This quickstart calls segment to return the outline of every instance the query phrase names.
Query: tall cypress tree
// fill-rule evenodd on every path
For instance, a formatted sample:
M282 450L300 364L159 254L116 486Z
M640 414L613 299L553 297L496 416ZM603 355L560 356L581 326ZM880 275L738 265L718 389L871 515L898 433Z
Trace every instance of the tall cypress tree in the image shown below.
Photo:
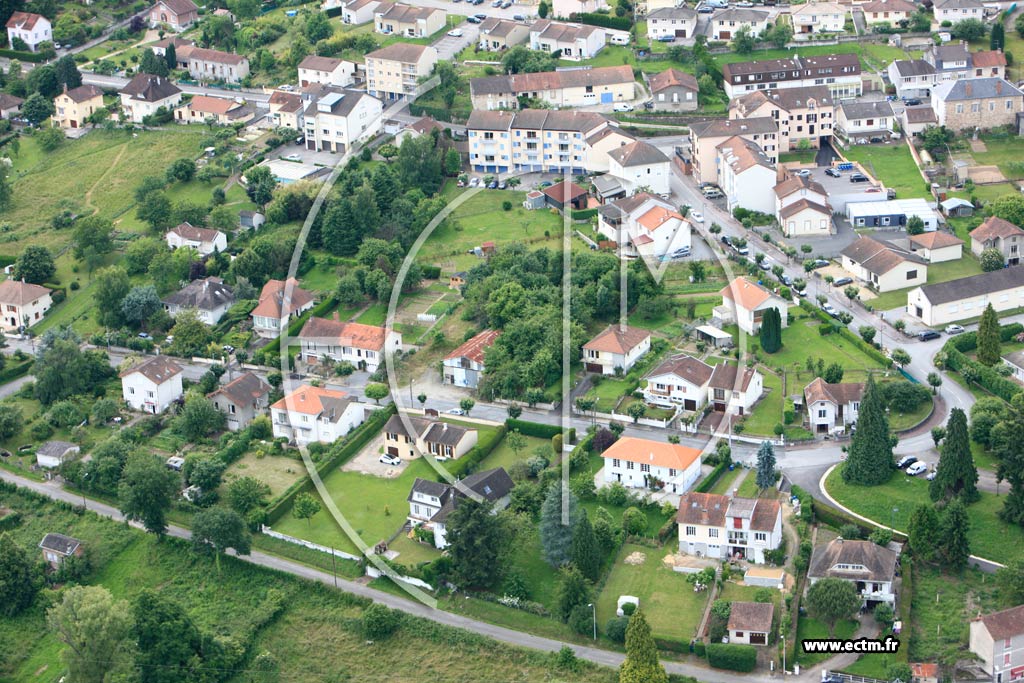
M177 69L177 63L176 48L172 39L165 50L165 55L164 55L167 67L170 71Z
M893 456L888 419L885 414L879 391L872 377L869 377L860 407L856 428L848 452L848 456L841 473L843 479L846 483L868 486L872 486L884 483L891 477L893 466Z
M756 483L759 489L766 489L773 488L775 484L775 473L776 459L771 441L764 440L759 448L757 456Z
M588 516L585 510L581 510L578 518L573 528L572 541L572 561L580 570L585 577L592 581L596 581L599 577L601 565L601 559L593 529L589 521Z
M998 318L990 302L981 316L977 333L977 358L979 362L987 366L992 366L1000 361L1000 328Z
M967 565L970 553L970 543L969 539L970 521L963 503L958 499L954 499L947 505L942 524L942 553L945 563L955 569L960 570L964 569Z
M916 561L929 562L936 559L941 537L941 522L934 505L920 504L913 512L909 521L908 534L908 543Z
M544 558L552 567L559 567L573 560L572 551L573 531L579 517L579 506L575 496L560 481L550 485L541 509L541 518L539 528L541 545ZM569 515L568 524L563 524L562 509L563 488L568 500Z
M626 657L620 668L619 683L667 683L668 679L666 671L659 663L657 649L649 626L641 609L637 609L630 618L626 632Z
M776 353L781 347L781 316L776 308L769 308L763 315L761 327L759 331L759 337L761 348L767 353Z
M930 498L935 501L959 496L965 504L973 503L980 498L977 488L978 474L971 455L966 414L962 409L952 408L948 422L935 477L929 484Z

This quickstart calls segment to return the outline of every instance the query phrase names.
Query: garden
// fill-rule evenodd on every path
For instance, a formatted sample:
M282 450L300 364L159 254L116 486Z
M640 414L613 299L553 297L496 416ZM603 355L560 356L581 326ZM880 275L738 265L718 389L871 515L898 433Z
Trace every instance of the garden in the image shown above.
M926 184L905 142L896 142L887 146L875 145L851 145L841 152L849 160L858 162L874 177L883 183L886 188L895 189L897 197L903 199L927 196Z

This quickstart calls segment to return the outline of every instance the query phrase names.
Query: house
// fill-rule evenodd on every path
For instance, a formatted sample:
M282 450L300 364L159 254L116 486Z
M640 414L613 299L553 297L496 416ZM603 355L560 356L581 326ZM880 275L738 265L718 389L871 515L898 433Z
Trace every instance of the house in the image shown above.
M934 83L963 79L987 77L1005 78L1006 57L1001 50L979 51L971 54L968 44L964 41L936 45L932 44L925 50L922 59L934 68Z
M251 121L256 116L253 108L247 105L231 99L201 95L194 95L191 100L176 110L175 115L176 120L181 123L190 123L226 125Z
M434 119L428 116L423 116L402 128L395 136L395 145L399 147L406 138L418 138L424 136L433 135L436 129L438 135L444 132L444 127Z
M997 313L1011 310L1024 306L1024 268L1005 268L999 270L941 283L925 285L908 292L907 314L917 317L928 327L937 327L960 321L979 317L989 303Z
M201 82L219 82L237 84L249 74L250 66L247 58L242 55L204 48L193 48L189 54L187 68L191 77Z
M58 468L80 453L80 446L73 443L62 441L47 441L36 449L36 462L39 467L49 469L53 469Z
M764 312L770 308L775 308L780 313L782 328L788 327L788 310L789 302L746 278L738 277L719 292L723 299L723 304L713 309L713 316L716 326L720 327L724 324L736 323L741 330L751 335L758 334Z
M181 90L171 82L168 78L150 74L140 73L133 77L130 82L119 91L120 98L121 120L141 124L145 118L154 114L161 109L169 111L176 107L181 101Z
M646 403L662 407L671 408L681 407L683 410L693 412L701 409L708 400L708 383L714 371L712 367L696 358L683 354L677 354L666 359L644 377L643 398Z
M922 59L915 59L911 60L893 60L887 68L890 81L895 87L897 96L904 98L910 98L929 97L931 89L937 82L936 70L933 64Z
M15 10L7 21L6 26L9 46L13 46L16 39L24 42L28 49L33 52L38 51L39 45L45 42L53 43L52 27L51 22L45 17L39 14Z
M647 193L638 193L630 197L618 199L602 205L598 210L598 230L618 245L621 258L659 259L678 250L691 249L691 225L670 203Z
M779 151L789 151L780 149L779 126L771 116L735 120L715 119L707 121L691 123L689 132L694 178L698 183L716 183L718 179L717 165L718 153L718 145L735 136L757 143L771 164L777 164Z
M458 459L471 450L478 442L478 430L468 428L427 417L396 415L391 416L383 429L383 452L409 461L428 453L438 459Z
M729 102L729 119L740 119L770 117L776 120L779 130L780 143L786 150L795 148L805 139L811 148L819 148L821 139L827 139L832 135L835 116L835 104L827 87L823 85L767 90L757 90Z
M0 93L0 119L8 120L17 116L20 112L24 99L5 93Z
M290 442L302 446L312 443L329 444L344 436L361 424L365 420L364 405L343 392L304 384L270 406L274 438L286 438Z
M895 604L896 598L893 586L898 554L894 551L870 541L846 540L842 538L836 538L824 546L814 547L810 561L808 576L811 585L824 578L837 578L853 583L865 606L872 610L879 603Z
M459 500L472 493L493 506L491 510L495 513L508 507L510 496L514 483L502 467L470 474L455 485L416 478L408 498L410 506L408 521L414 527L421 526L434 532L434 546L443 550L448 544L446 536L446 519L458 504Z
M1007 61L1006 56L1000 48L995 50L981 51L971 53L972 61L972 75L975 77L987 77L1005 78L1005 73L1007 65Z
M479 26L479 36L478 49L486 51L502 51L514 46L525 43L529 39L530 29L527 24L500 18L486 18Z
M988 77L956 80L939 83L931 90L931 105L936 115L938 124L957 132L978 129L989 129L1016 123L1017 114L1024 111L1024 93L1004 79Z
M856 424L865 384L861 383L827 383L819 377L815 379L804 388L803 393L809 427L812 432L829 434L839 431L843 431Z
M929 263L932 264L959 260L962 256L964 241L949 232L934 231L908 237L912 251L916 252Z
M708 401L715 412L721 412L741 416L749 414L764 392L763 385L763 376L752 367L743 367L742 374L737 366L727 362L716 365L707 385Z
M447 13L442 9L427 7L421 7L394 2L380 5L374 14L375 30L378 34L393 35L411 38L429 38L444 28L447 21Z
M51 569L57 569L67 558L74 557L81 558L84 554L84 547L80 540L58 533L47 533L39 544L44 560Z
M277 338L287 326L291 318L300 316L314 306L315 300L313 293L300 288L297 280L293 278L286 281L270 279L262 288L257 305L250 314L253 321L253 330L259 337L267 339Z
M602 453L604 478L605 484L620 483L629 488L643 488L653 490L662 490L668 493L685 493L700 476L701 451L695 448L634 437L621 437Z
M832 208L829 204L829 195L821 184L808 178L792 175L777 184L773 188L776 199L775 214L784 233L788 237L825 236L833 233Z
M449 281L448 288L459 291L466 283L466 279L468 274L464 271L460 271L451 274L449 277Z
M689 492L681 496L676 519L678 527L680 553L717 560L740 559L757 564L765 564L765 551L776 550L783 541L782 516L781 506L778 501L764 498L751 499L717 494Z
M130 408L138 411L155 414L161 413L183 397L182 376L182 368L167 356L158 355L148 358L132 368L120 373L123 398Z
M269 117L275 126L297 130L304 130L302 115L306 104L300 95L279 90L275 90L269 100Z
M648 330L622 325L612 324L582 346L582 361L587 372L611 375L627 373L643 355L651 349L651 336Z
M773 188L778 176L777 169L758 144L735 135L716 146L718 153L717 165L718 175L718 185L725 195L728 209L732 213L737 207L770 215L774 212L776 199Z
M891 243L865 236L861 236L841 251L842 263L843 268L874 289L882 293L924 284L927 280L927 264L923 258Z
M889 24L894 27L909 20L917 10L917 6L908 0L872 0L859 6L867 25Z
M165 25L176 32L180 32L199 22L198 6L191 0L159 0L150 9L147 14L150 28L158 28Z
M315 84L342 88L352 86L355 81L356 63L346 60L315 55L309 55L298 64L298 80L300 87L304 87Z
M922 221L925 232L934 232L938 229L939 217L928 201L922 198L858 202L849 202L846 207L847 218L855 228L890 228L905 227L909 219L916 217Z
M332 86L325 86L317 95L311 95L303 113L306 149L344 153L354 145L372 137L381 131L383 107L382 101L361 91L336 88Z
M186 247L196 250L200 256L206 256L215 252L224 252L227 247L227 239L224 233L217 230L193 227L190 223L185 222L168 231L165 236L165 240L171 249Z
M939 668L937 663L910 663L912 674L910 683L939 683Z
M403 100L418 90L420 79L430 75L438 58L437 50L433 47L404 43L395 43L369 53L365 57L367 93L385 101Z
M930 105L905 106L902 116L902 127L904 132L908 135L920 135L928 127L937 125L938 121L934 111Z
M723 64L723 86L730 99L758 90L821 85L828 87L834 100L861 96L863 88L859 57L855 54L836 54L816 56L799 56L791 58Z
M324 359L329 359L335 362L347 362L359 369L374 373L384 360L384 354L389 350L393 352L401 349L402 342L401 335L394 330L376 326L339 321L336 313L334 319L311 317L300 331L301 354L308 363L316 363Z
M594 13L608 10L608 5L606 0L552 0L551 7L552 16L567 19L576 14L583 13Z
M589 194L587 190L570 181L564 180L543 190L546 205L563 212L568 205L569 211L586 209Z
M796 6L790 10L795 40L807 39L811 36L826 33L841 33L845 30L846 8L837 3L829 2L811 2Z
M179 313L185 310L195 310L200 320L211 326L217 323L236 301L231 287L217 277L210 276L203 279L193 280L180 290L163 299L164 307L171 318L175 318Z
M969 649L980 661L981 668L996 683L1004 683L1021 678L1024 673L1024 604L1001 611L979 616L971 620L969 627Z
M712 40L721 41L731 41L741 29L747 29L752 36L757 37L766 30L770 16L769 12L759 10L738 8L720 10L714 13L709 22Z
M657 9L647 14L647 36L650 41L656 41L667 37L676 38L688 38L693 36L697 25L697 15L696 11L685 6L669 7Z
M12 279L0 281L0 329L5 332L19 332L30 327L40 321L52 305L51 290L45 287Z
M729 643L744 645L768 645L773 628L774 606L771 602L766 603L744 602L731 602L730 614L727 623Z
M500 330L493 330L487 329L475 335L463 343L445 357L442 364L442 375L443 383L474 389L478 388L481 377L486 370L484 361L486 350L492 346L500 335Z
M487 110L519 108L521 99L545 104L556 109L629 101L635 99L635 79L630 65L572 69L557 71L488 76L469 79L471 99L474 108Z
M228 430L235 431L245 429L255 417L265 414L269 405L270 385L252 372L245 372L207 395L216 409L226 414L227 419L226 423Z
M156 42L152 44L151 48L156 56L161 57L165 57L168 50L172 45L174 48L176 63L176 68L186 69L188 62L188 56L191 51L196 45L195 41L177 36L168 36L168 37Z
M971 252L979 258L985 249L995 249L1002 252L1006 266L1020 265L1022 247L1024 247L1024 230L1008 221L995 216L990 216L970 233L971 241Z
M933 0L932 7L935 23L942 24L946 22L954 24L967 19L984 20L984 4L979 0Z
M239 230L257 230L266 222L266 218L264 214L258 211L244 209L239 211Z
M886 100L879 101L844 101L840 103L836 125L836 132L843 138L849 141L879 138L886 141L891 137L897 121L890 102Z
M692 111L697 109L699 88L696 78L692 75L673 68L669 68L659 73L645 74L652 97L651 101L655 110L662 111Z
M603 49L606 43L606 33L603 28L580 24L559 22L541 18L531 26L529 40L531 49L551 53L560 50L562 60L581 61L593 58Z
M628 193L638 192L642 187L649 192L660 195L670 194L671 163L669 159L662 151L641 139L612 149L607 153L609 160L609 174L616 178Z
M341 18L343 23L351 25L360 25L373 21L379 7L384 4L382 0L350 0L343 3L342 7Z
M1024 351L1018 350L1001 355L1002 364L1010 369L1010 376L1019 382L1024 382Z
M52 118L54 124L62 128L83 128L91 115L98 110L104 107L102 90L92 85L83 85L60 93L54 100L55 113Z

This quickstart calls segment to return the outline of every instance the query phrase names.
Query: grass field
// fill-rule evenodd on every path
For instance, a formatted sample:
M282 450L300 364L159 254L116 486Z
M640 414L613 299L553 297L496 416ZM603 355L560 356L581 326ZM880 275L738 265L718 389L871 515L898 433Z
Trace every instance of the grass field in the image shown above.
M961 259L928 266L927 284L932 284L950 281L982 273L979 261L969 253L965 253ZM888 310L906 306L908 288L884 293L873 299L866 300L875 310Z
M809 639L814 640L830 638L827 626L823 623L808 616L801 616L798 621L797 632L797 638L796 657L801 666L805 668L826 659L829 655L817 653L805 653L800 645L801 641ZM844 620L836 624L834 631L834 637L838 639L850 639L856 631L857 622L850 620Z
M881 524L888 525L892 519L897 530L906 531L911 514L918 504L931 504L928 494L928 482L922 478L910 477L896 470L888 482L879 486L867 488L849 485L842 481L840 469L836 468L826 481L827 490L835 499L848 508ZM1004 496L981 492L981 500L969 506L971 554L1002 563L1024 557L1024 531L1020 527L1002 522L996 515L1003 505Z
M278 496L295 482L306 476L306 469L304 463L298 458L281 455L268 455L261 457L251 450L239 460L230 465L224 473L224 487L228 486L233 480L243 477L252 477L268 485L271 490L271 498Z
M839 362L847 371L875 369L882 367L865 354L851 342L833 334L821 336L817 329L820 324L816 319L808 320L803 319L794 321L782 331L783 346L777 353L765 356L765 362L773 367L804 368L808 356L824 358L826 363Z
M785 406L785 399L783 392L782 379L773 372L760 368L763 379L765 393L744 422L744 433L762 436L774 436L774 427L783 422L783 414ZM785 338L786 331L782 334Z
M987 147L985 152L971 152L971 155L979 165L997 165L1007 179L1012 180L1024 178L1024 142L1016 135L995 134L989 133L980 137Z
M913 571L913 599L909 661L938 661L944 663L968 656L967 650L969 623L979 612L986 613L1009 606L998 601L996 582L978 570L970 569L961 576L944 573L937 568L923 566L915 563Z
M737 467L731 471L726 471L708 492L714 494L724 495L730 493L735 483L745 470L739 467Z
M925 183L905 143L897 143L889 145L852 145L842 153L850 160L860 162L870 174L879 180L888 188L894 189L898 198L902 199L926 196Z

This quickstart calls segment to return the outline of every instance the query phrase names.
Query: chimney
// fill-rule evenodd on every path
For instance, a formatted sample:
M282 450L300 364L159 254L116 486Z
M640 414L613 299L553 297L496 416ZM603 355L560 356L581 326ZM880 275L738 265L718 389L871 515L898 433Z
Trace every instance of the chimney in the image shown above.
M1002 82L1000 79L996 84L996 94L1001 96L1002 92Z

